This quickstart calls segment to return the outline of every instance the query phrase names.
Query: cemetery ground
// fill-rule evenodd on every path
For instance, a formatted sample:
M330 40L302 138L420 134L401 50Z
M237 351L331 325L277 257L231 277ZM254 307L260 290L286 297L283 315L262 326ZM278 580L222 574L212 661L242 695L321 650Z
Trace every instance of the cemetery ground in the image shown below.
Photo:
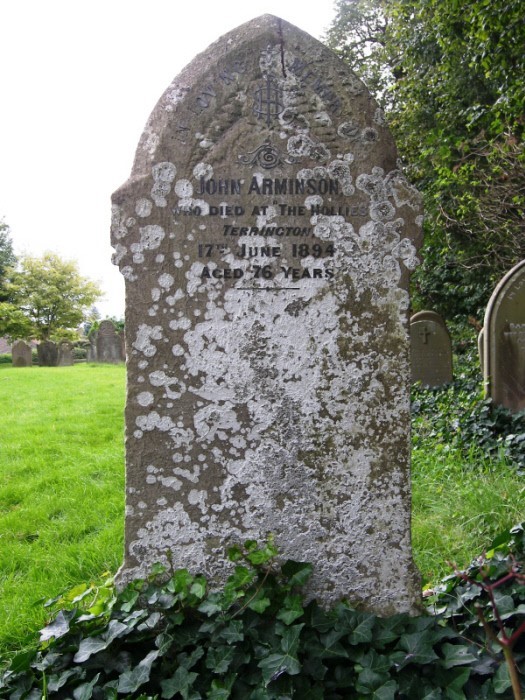
M114 575L122 560L124 510L124 365L80 364L72 367L16 369L5 363L0 368L2 426L0 450L2 457L2 486L0 490L0 651L7 654L23 647L47 619L42 602L82 582L101 581ZM519 465L523 460L508 428L496 441L488 436L495 431L481 397L481 384L475 358L470 357L456 373L456 382L448 388L414 391L413 508L413 543L415 559L427 587L452 571L447 562L454 561L462 568L487 547L494 536L524 519L525 486Z
M121 563L123 546L124 468L123 419L125 372L124 365L80 364L72 367L15 369L6 364L0 365L0 382L3 392L0 450L3 487L0 491L0 655L3 666L14 653L34 644L38 631L51 617L43 602L84 583L105 586ZM450 560L462 568L489 546L494 537L523 519L524 493L521 417L513 419L505 412L490 415L481 395L481 385L476 360L461 361L454 384L441 389L413 389L413 543L415 560L428 588L451 572ZM458 670L458 688L465 680ZM505 676L503 690L511 683Z

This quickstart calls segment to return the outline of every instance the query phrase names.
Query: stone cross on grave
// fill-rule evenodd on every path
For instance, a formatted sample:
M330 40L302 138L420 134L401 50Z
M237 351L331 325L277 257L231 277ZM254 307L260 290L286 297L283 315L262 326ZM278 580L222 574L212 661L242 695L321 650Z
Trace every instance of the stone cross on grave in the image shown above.
M422 339L423 344L427 345L428 343L428 339L432 334L432 332L427 325L423 325L419 332L419 335Z

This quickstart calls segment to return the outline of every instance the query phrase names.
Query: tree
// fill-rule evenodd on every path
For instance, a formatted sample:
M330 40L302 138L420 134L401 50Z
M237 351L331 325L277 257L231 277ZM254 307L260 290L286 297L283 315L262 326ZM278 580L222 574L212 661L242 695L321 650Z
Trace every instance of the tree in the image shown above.
M454 0L344 0L337 1L338 14L327 37L331 46L341 53L383 101L400 153L407 164L407 175L424 194L426 214L424 263L414 277L421 300L446 314L476 314L485 303L496 280L525 254L525 147L523 142L525 99L522 76L525 70L525 7L520 0L473 0L467 4ZM349 49L361 41L361 51L350 55ZM367 55L367 67L363 71L361 56ZM378 20L374 26L370 19L375 11ZM377 28L363 34L362 27Z
M8 269L14 267L16 264L16 257L14 253L9 226L4 221L0 221L0 302L5 301L6 297L6 293L4 289L6 281L6 277Z
M83 332L84 336L88 337L92 329L97 326L101 317L100 312L96 306L92 306L84 315Z
M24 314L22 310L18 308L13 304L8 302L0 302L0 336L9 338L13 340L18 339L30 338L32 335L32 325L28 317Z
M389 21L385 8L385 0L338 0L335 5L336 15L327 34L326 41L367 85L368 89L385 105L388 98L386 89L393 81L393 70L395 62L389 54L393 46L389 40Z
M80 275L77 263L73 261L64 261L56 254L48 252L41 257L24 256L20 259L18 268L11 272L7 289L9 296L8 300L13 307L23 314L29 323L24 334L18 337L31 337L41 340L63 337L77 328L84 319L84 314L102 294L96 283Z

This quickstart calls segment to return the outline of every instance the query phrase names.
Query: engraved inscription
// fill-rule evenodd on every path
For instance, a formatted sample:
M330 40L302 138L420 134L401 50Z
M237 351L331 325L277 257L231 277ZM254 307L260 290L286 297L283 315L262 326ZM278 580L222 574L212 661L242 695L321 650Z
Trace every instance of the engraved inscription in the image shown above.
M268 75L265 84L255 91L254 100L253 113L260 119L264 119L268 125L282 113L284 109L282 101L282 91L278 83L272 76Z

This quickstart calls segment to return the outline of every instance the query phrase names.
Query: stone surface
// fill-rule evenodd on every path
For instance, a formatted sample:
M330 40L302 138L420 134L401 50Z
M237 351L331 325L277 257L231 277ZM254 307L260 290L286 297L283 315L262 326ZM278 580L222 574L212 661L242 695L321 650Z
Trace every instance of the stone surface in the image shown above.
M496 404L504 406L515 412L525 409L525 261L522 261L506 274L495 289L490 299L486 310L483 333L483 367L486 392Z
M326 605L343 596L379 614L415 609L420 593L410 542L408 279L416 264L421 232L420 197L397 168L395 147L381 111L363 85L334 54L309 35L268 14L233 30L192 61L167 89L154 109L139 143L130 179L113 196L112 243L126 286L127 404L126 408L127 492L125 560L118 579L122 582L143 573L170 550L175 566L203 572L218 584L230 573L223 554L228 544L273 533L284 557L315 563L310 593Z
M74 347L72 343L68 341L62 341L58 347L58 366L70 366L74 364L73 351Z
M443 318L434 311L421 311L412 316L410 323L411 362L411 379L413 383L418 382L427 387L438 387L453 382L453 366L451 341L449 333Z
M98 334L96 330L91 330L88 335L89 344L87 348L87 353L86 358L87 362L97 362L97 338Z
M482 375L484 375L484 331L482 328L478 335L477 346L478 344L478 353Z
M96 361L103 363L118 363L125 360L122 349L122 338L117 332L113 323L109 320L105 320L100 323L96 336Z
M37 350L38 362L39 366L57 366L58 362L58 348L55 342L49 341L43 341L37 345Z
M18 367L28 367L32 366L32 350L29 344L22 340L19 340L14 342L11 349L13 366Z

